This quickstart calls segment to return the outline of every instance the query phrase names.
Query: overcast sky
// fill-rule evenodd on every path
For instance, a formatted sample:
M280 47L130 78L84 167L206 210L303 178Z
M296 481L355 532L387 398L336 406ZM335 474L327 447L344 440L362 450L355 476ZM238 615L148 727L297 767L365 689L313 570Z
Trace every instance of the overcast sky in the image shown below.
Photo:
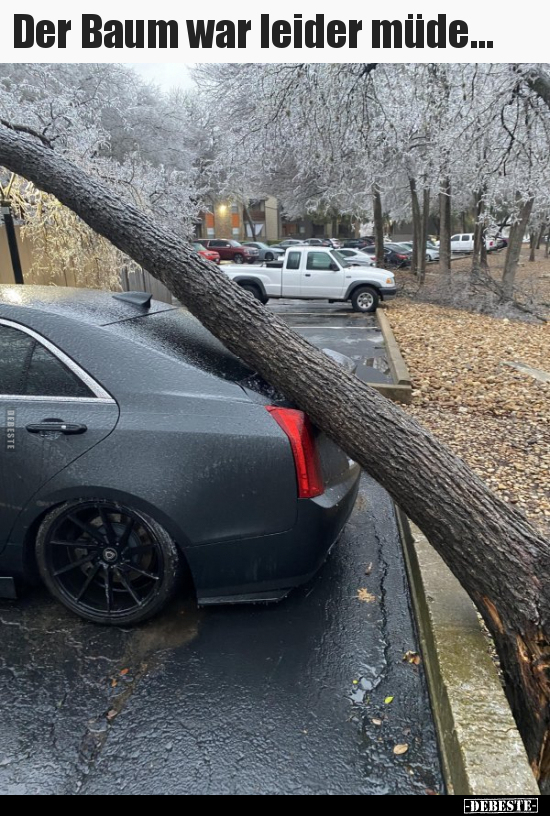
M159 85L163 90L168 91L175 87L189 88L193 86L189 73L190 64L176 63L125 63L134 68L141 76L145 81L152 81Z

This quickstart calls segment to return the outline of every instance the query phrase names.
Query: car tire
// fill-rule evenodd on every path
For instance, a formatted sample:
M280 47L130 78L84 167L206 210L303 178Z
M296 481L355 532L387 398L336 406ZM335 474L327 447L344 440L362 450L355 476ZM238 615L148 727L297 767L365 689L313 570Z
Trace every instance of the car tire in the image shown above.
M426 254L426 262L429 263L430 263L431 259L431 256L428 254Z
M265 296L262 292L260 288L252 283L248 283L244 282L246 283L239 284L242 289L252 295L256 299L263 303L264 305L268 303L269 298Z
M273 253L267 252L264 257L264 259L266 262L270 262L274 260L274 256Z
M351 302L354 312L371 313L376 311L379 303L379 294L373 287L367 286L361 286L354 290L351 298Z
M233 259L236 264L244 264L245 260L244 256L240 254L238 254L234 256L234 259Z
M180 583L184 567L183 560L176 545L164 528L148 515L117 503L100 500L84 500L65 503L49 513L43 521L38 531L35 550L39 574L51 594L67 608L84 619L103 625L129 626L143 622L158 614L169 602Z

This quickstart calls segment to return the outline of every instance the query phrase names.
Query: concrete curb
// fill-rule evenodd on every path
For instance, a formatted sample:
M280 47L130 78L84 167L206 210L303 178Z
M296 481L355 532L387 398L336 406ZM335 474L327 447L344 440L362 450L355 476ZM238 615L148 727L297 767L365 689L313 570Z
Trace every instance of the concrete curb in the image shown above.
M412 391L410 375L387 317L383 310L379 308L376 312L376 318L384 339L388 361L394 384L385 384L371 383L381 394L394 401L406 404L412 403Z
M398 510L398 520L419 632L419 637L442 758L442 765L448 792L452 795L539 795L539 790L531 770L525 750L501 685L474 607L469 597L421 532Z
M398 343L396 339L385 312L380 308L376 310L376 317L383 336L388 354L388 360L395 384L411 386L411 378L406 364L404 360Z

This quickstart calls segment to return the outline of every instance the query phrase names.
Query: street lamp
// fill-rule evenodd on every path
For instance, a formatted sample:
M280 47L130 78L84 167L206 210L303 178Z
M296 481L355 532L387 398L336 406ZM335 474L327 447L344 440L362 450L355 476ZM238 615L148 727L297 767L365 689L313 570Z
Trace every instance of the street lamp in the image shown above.
M24 284L23 274L18 244L16 234L10 203L8 200L2 199L0 202L0 213L2 216L6 230L6 233L13 271L15 284Z

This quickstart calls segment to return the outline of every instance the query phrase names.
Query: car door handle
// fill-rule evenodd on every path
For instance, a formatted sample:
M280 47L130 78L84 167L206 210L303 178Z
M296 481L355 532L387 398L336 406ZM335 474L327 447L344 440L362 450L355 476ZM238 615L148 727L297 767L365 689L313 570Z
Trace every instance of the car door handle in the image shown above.
M311 273L305 273L305 277L311 277Z
M74 435L79 435L85 433L88 429L86 425L66 423L61 420L46 420L40 423L27 425L26 429L29 433L36 434L51 434Z

